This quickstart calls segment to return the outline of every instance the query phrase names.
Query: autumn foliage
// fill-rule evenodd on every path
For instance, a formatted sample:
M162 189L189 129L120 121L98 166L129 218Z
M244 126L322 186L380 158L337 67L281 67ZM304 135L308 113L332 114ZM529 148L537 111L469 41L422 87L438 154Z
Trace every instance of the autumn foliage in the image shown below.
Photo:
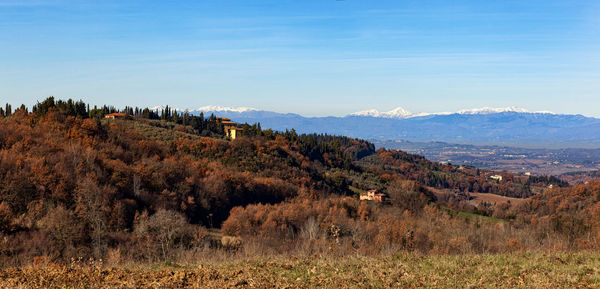
M244 136L232 141L224 136L214 116L204 119L165 110L160 115L144 109L125 109L129 118L118 120L103 119L102 114L115 109L90 109L81 102L47 100L37 105L31 113L24 107L6 112L0 120L0 264L24 264L41 255L56 261L82 257L156 261L220 250L232 253L273 252L371 254L400 250L436 253L501 252L544 248L567 249L598 249L597 240L600 236L599 184L558 189L562 182L549 178L535 178L503 172L504 182L489 181L489 171L433 163L421 157L394 150L376 149L372 144L362 140L326 135L299 135L295 131L277 132L261 129L259 124L245 125ZM467 202L472 191L531 198L519 206L507 204L476 207ZM384 204L359 202L357 193L376 188L389 198ZM236 246L223 245L220 235L235 236ZM540 190L552 183L558 187L535 195L533 188Z

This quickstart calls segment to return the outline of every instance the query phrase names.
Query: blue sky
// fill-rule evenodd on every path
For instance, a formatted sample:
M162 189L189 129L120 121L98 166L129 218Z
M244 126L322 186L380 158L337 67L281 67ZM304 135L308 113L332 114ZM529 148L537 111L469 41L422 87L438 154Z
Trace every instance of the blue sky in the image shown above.
M60 98L74 98L97 104L151 106L167 104L183 108L194 108L206 105L247 106L282 112L293 112L311 116L340 115L371 108L386 110L401 106L413 112L439 112L487 106L496 107L517 106L532 110L548 110L560 113L576 113L600 117L600 20L600 1L360 1L356 0L284 1L36 1L0 0L0 102L30 105L51 95Z

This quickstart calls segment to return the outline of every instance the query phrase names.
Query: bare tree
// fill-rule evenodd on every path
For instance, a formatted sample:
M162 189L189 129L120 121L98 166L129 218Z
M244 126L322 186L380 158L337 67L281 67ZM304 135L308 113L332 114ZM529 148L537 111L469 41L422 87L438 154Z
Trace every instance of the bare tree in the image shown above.
M138 236L145 236L151 240L159 246L162 254L162 258L165 259L169 256L171 251L176 244L176 241L180 241L189 233L188 224L184 216L177 212L163 209L159 209L156 213L151 216L147 220L143 220L136 226L135 231Z

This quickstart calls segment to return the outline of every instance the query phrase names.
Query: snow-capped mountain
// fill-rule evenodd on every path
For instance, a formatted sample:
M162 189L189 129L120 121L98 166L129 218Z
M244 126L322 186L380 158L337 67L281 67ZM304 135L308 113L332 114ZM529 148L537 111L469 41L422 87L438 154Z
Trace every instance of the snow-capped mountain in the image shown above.
M448 115L457 114L465 115L484 114L493 114L509 112L522 113L537 113L554 114L549 111L530 111L526 109L513 106L509 107L499 108L488 107L469 109L465 109L454 112L425 112L413 113L401 107L398 107L389 111L380 111L376 109L372 109L355 112L347 116L362 117L385 118L397 118L401 119L428 116ZM250 107L235 107L208 105L193 109L172 108L178 111L187 111L193 113L198 113L202 112L206 113L239 114L251 112L255 115L267 114L270 115L278 115L282 113L266 111ZM165 106L156 106L151 109L160 111ZM281 114L284 115L296 115L294 114Z
M249 107L237 107L219 106L210 105L206 106L203 106L196 109L183 108L179 108L171 107L171 109L181 112L185 111L190 112L228 112L241 113L253 111L259 111L258 109ZM166 107L162 105L158 105L160 106L155 106L150 108L151 110L156 111L160 111Z
M236 112L241 113L251 111L258 111L258 109L249 107L234 107L220 106L208 105L210 106L206 106L200 107L192 111L205 112Z
M208 105L192 110L188 110L188 112L194 115L198 115L202 113L206 115L214 114L221 117L225 117L240 120L250 119L251 120L267 119L275 117L283 118L296 117L301 117L300 115L288 113L287 114L261 110L255 108L249 107L234 107L220 106ZM253 121L256 122L261 122L259 121Z
M510 107L500 108L482 107L484 108L468 109L460 110L456 113L461 114L487 114L498 113L509 112L526 113L530 113L530 111L526 110L526 109L513 106Z
M341 117L330 116L326 117L305 117L297 114L266 111L253 108L242 107L205 106L195 110L187 110L193 114L198 115L202 112L206 116L213 114L217 116L230 118L239 123L260 123L262 127L282 131L293 129L300 133L326 133L375 140L404 140L425 142L432 141L466 144L487 144L500 145L562 148L567 147L600 147L600 119L578 115L555 114L547 111L530 111L518 107L466 109L454 112L420 113L412 113L400 107L389 111L366 110Z
M531 112L526 109L513 106L510 107L500 108L482 107L484 108L466 109L460 110L456 112L446 112L426 113L428 112L413 113L401 107L398 107L392 110L383 112L373 109L361 111L349 114L349 116L361 116L381 118L407 118L427 116L443 115L462 114L491 114L508 112L525 113L547 113L552 114L552 112L546 111L539 111Z
M381 112L375 109L366 110L357 112L351 114L349 115L356 116L365 116L374 117L395 118L404 118L409 117L413 115L412 113L406 110L401 107L398 107L394 109L386 112Z

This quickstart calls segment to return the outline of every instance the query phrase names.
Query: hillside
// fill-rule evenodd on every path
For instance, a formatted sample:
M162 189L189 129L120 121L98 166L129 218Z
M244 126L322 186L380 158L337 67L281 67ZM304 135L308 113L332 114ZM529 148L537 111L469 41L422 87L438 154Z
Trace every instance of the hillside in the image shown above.
M32 108L32 113L24 106L13 112L8 108L0 122L0 225L1 239L0 264L24 264L41 257L57 261L85 257L154 261L205 256L214 250L263 254L271 252L295 252L299 254L372 254L398 250L445 253L501 252L534 247L529 233L538 227L523 222L513 228L513 221L534 212L524 211L523 215L506 203L496 205L485 202L476 207L469 204L470 192L525 197L544 193L549 184L563 185L552 178L522 176L504 172L500 182L489 179L491 172L470 167L462 167L433 163L421 157L394 150L375 150L372 143L347 137L262 130L259 125L243 124L245 135L232 141L224 135L222 124L214 117L197 117L166 109L159 115L147 109L125 108L123 119L104 119L104 115L117 110L110 107L89 109L83 102L46 100ZM543 237L547 246L571 248L579 236L562 236L561 230ZM356 193L376 188L389 198L382 204L358 201Z

